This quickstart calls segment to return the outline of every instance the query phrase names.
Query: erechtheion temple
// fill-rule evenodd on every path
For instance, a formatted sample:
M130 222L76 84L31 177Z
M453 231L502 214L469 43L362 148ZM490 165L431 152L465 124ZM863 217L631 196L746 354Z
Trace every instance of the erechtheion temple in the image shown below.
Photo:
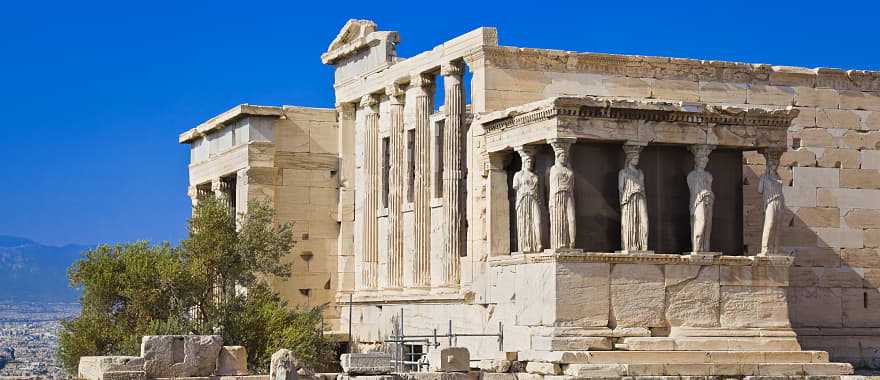
M410 58L397 57L398 31L381 31L372 21L350 20L319 58L334 69L335 109L240 105L180 135L180 142L191 145L190 194L195 203L201 194L221 194L236 212L245 212L248 200L269 199L282 221L293 221L297 246L288 258L295 265L293 278L273 281L273 287L295 306L325 306L328 330L350 339L353 350L369 351L398 336L423 336L407 350L431 350L435 345L468 347L472 363L513 356L530 374L579 376L686 375L839 375L880 365L880 74L876 72L536 49L500 45L495 28L476 29Z

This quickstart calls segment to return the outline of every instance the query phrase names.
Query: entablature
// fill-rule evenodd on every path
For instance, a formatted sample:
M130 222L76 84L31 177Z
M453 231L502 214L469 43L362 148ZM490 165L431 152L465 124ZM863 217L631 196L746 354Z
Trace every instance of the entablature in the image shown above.
M583 97L556 97L478 116L477 121L485 131L488 152L508 150L516 146L545 142L552 139L562 138L604 142L625 142L645 145L652 143L688 145L707 144L742 150L754 150L764 148L784 148L787 142L786 137L787 129L799 112L792 107L778 108L742 108L685 102L676 103L650 100L634 100L587 96Z

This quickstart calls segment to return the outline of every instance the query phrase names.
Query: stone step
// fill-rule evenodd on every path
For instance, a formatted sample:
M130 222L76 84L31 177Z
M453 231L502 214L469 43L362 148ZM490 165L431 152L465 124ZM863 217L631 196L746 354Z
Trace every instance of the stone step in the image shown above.
M621 339L619 349L634 351L796 351L800 350L800 345L794 337L678 337L674 338L664 337L626 337Z
M656 364L570 364L561 366L562 374L576 378L593 377L653 376L836 376L853 374L853 367L847 363L770 363L748 364L716 364L694 363L662 364Z
M693 363L706 364L716 363L721 364L750 364L773 363L828 363L828 353L823 351L552 351L521 351L518 356L518 360L523 361L551 362L562 364L687 364Z

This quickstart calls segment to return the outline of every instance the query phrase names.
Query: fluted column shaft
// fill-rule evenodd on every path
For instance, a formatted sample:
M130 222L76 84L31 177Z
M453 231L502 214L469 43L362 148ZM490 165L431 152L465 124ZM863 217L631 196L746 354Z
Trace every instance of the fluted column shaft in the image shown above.
M433 77L428 75L414 75L411 79L409 89L414 92L415 112L415 139L414 150L415 162L414 185L414 233L413 282L412 287L428 287L431 283L431 271L430 266L431 256L431 131L429 118L433 108Z
M465 129L463 122L465 107L465 98L463 81L464 67L462 63L450 63L442 67L445 93L445 112L443 165L443 195L445 238L446 242L442 258L442 271L441 286L458 286L460 281L460 258L464 249L465 238L464 223L464 201L465 159L464 155L465 137Z
M404 95L398 86L394 85L385 89L389 97L390 119L390 154L389 203L388 224L390 237L389 241L387 275L387 288L401 288L403 284L403 267L404 259L402 207L403 199L404 129Z
M379 166L379 118L378 101L373 95L367 95L361 99L361 108L364 113L365 137L364 157L365 177L365 193L366 199L364 207L363 233L362 280L361 289L376 289L378 274L378 231L377 210L379 206L379 199L381 180Z

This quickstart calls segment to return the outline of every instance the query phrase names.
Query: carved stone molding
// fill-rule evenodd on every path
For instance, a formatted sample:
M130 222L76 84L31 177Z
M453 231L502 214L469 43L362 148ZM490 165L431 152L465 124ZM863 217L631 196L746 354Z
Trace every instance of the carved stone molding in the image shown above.
M556 50L523 48L504 46L484 46L480 49L480 56L487 65L499 68L600 74L641 78L762 84L773 84L773 79L780 76L791 76L794 71L799 78L798 82L811 87L831 88L841 90L880 91L880 72L857 70L847 71L829 68L804 68L722 61L595 53L585 53ZM476 55L475 51L468 55Z
M719 125L763 126L787 129L791 122L800 112L792 107L781 110L768 110L760 108L743 109L735 107L673 103L647 100L642 101L614 99L588 96L579 98L566 97L554 98L536 103L536 109L523 113L514 113L483 122L483 126L487 132L564 116L583 118L595 118L699 124L709 123Z
M631 264L638 264L697 265L753 266L772 266L787 267L793 264L794 258L787 256L757 257L741 256L718 256L671 254L618 253L598 252L586 252L578 250L566 250L562 251L546 250L544 252L515 255L489 257L488 262L490 266L496 266L519 265L527 263L588 263Z
M421 73L417 74L414 74L410 76L409 88L420 88L425 89L433 87L435 83L434 75L425 73Z
M459 61L455 61L451 62L445 63L441 65L441 76L460 76L464 75L465 68L463 62Z

